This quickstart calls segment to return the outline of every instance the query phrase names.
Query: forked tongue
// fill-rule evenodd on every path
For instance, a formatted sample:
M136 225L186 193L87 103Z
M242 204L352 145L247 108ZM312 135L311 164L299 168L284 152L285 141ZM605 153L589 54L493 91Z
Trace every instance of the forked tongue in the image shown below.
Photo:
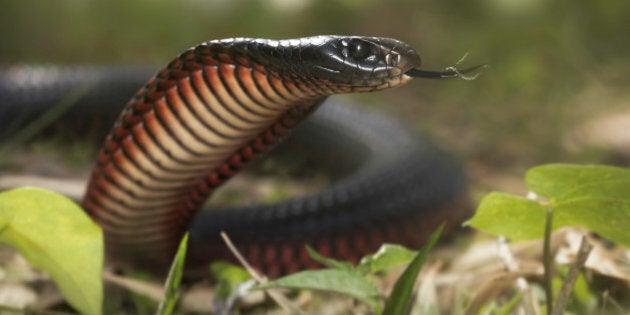
M486 64L483 64L460 70L453 66L449 67L442 71L435 71L419 69L411 69L404 74L413 77L433 79L442 79L455 78L459 77L465 80L473 80L477 78L481 73L481 71L473 75L467 75L467 74L489 66Z

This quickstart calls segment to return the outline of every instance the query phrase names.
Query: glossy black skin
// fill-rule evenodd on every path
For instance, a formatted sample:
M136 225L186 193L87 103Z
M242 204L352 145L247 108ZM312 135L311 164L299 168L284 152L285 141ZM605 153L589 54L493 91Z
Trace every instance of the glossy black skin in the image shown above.
M226 53L247 55L251 60L270 69L278 71L284 75L295 75L300 77L327 81L337 85L360 86L377 86L388 82L392 80L401 79L407 71L419 67L421 62L419 54L410 46L398 40L387 38L352 36L335 36L330 35L309 37L289 40L275 40L244 38L238 38L208 42L207 44L215 49L223 45Z

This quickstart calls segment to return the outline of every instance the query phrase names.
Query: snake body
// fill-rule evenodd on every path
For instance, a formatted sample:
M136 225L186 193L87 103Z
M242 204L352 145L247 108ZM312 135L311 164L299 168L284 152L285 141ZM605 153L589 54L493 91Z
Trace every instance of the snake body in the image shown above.
M334 104L295 131L302 136L287 141L297 142L315 152L326 142L341 142L340 148L352 154L370 156L350 159L356 171L321 192L302 198L272 205L216 211L199 211L210 195L229 178L280 142L303 120L320 106L328 96L341 93L377 91L401 85L412 78L405 73L419 71L420 57L411 47L394 39L363 37L317 36L281 41L244 38L210 41L191 48L173 60L136 93L118 116L99 153L82 202L84 208L104 230L108 260L118 267L147 269L160 273L166 271L179 241L186 231L191 230L189 262L190 270L200 270L211 260L230 257L218 234L222 229L230 235L252 264L273 276L316 265L307 256L303 245L309 244L325 254L353 260L376 249L384 240L418 247L441 221L459 222L467 215L465 182L462 171L451 158L393 124ZM375 132L384 141L369 142ZM395 173L383 165L397 163ZM336 128L344 129L342 133L325 133ZM325 135L312 136L318 130Z

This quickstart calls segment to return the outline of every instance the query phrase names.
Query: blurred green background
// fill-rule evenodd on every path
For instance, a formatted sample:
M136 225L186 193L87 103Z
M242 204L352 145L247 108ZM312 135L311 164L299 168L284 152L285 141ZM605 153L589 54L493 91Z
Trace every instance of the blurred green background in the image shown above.
M425 68L437 70L455 64L464 54L469 53L462 67L483 63L491 65L476 81L453 80L447 81L414 80L403 88L372 94L346 96L370 109L396 117L411 127L426 132L466 162L474 177L485 173L521 175L525 169L537 164L552 162L611 162L628 165L629 158L621 149L608 147L579 133L591 118L628 116L629 100L630 0L587 1L561 0L458 0L454 1L370 0L184 0L180 1L128 0L100 1L93 0L17 1L0 0L0 64L28 63L77 64L109 64L113 63L163 65L185 48L206 40L237 36L279 38L289 38L320 34L346 34L394 37L410 44L422 53ZM619 129L620 136L630 128Z

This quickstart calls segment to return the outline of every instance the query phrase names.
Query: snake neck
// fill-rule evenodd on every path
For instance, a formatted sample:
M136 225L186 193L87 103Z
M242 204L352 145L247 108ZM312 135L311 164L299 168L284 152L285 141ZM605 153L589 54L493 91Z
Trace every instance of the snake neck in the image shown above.
M216 188L252 161L267 151L287 135L289 131L321 103L330 92L321 84L267 70L244 56L226 53L220 45L203 44L185 52L174 60L137 93L118 117L99 154L83 202L84 209L104 228L107 254L113 262L124 261L131 266L170 260L179 239L187 229L192 217Z

